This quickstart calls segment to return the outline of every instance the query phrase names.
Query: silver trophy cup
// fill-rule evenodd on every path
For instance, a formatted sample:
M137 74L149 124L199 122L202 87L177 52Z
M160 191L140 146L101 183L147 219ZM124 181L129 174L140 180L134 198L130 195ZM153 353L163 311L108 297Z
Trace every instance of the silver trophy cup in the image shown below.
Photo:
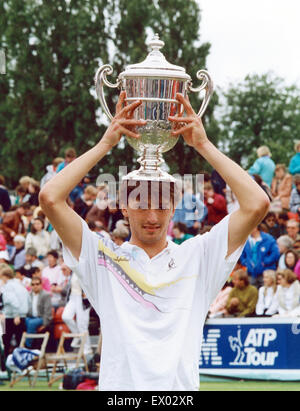
M146 59L138 64L129 65L126 70L120 73L115 84L110 83L107 79L107 75L111 75L114 71L110 65L104 65L99 68L95 77L96 92L102 107L109 119L113 118L108 108L104 95L104 85L113 88L117 88L126 91L126 99L129 104L140 99L142 103L135 111L134 117L139 120L146 120L148 124L136 130L141 136L139 140L125 136L127 141L140 155L139 161L141 168L130 173L123 179L135 180L174 181L172 177L160 168L164 161L161 154L173 148L179 139L171 135L172 125L168 118L177 114L180 109L180 105L176 99L176 93L182 93L185 97L188 92L205 92L198 114L199 118L203 115L213 92L213 83L207 71L201 69L197 73L197 78L202 81L199 87L193 89L191 79L184 68L169 63L160 50L164 45L156 33L154 38L149 44L151 50Z

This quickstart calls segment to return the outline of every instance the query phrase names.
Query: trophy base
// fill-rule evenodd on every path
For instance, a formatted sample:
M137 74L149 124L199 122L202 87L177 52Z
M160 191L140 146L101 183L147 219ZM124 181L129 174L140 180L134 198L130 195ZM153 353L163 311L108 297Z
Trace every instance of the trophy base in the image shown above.
M132 171L122 178L122 181L147 181L170 182L175 183L176 179L172 176L166 172L165 172L159 168L155 170L151 169L151 170L140 167L140 169Z

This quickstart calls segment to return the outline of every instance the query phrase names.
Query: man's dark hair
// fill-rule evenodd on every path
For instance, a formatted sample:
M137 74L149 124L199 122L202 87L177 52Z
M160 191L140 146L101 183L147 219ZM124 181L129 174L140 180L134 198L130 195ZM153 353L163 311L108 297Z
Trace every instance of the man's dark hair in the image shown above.
M119 200L121 208L126 208L130 200L138 201L138 208L146 209L150 208L165 209L175 208L179 200L180 196L177 184L173 182L142 180L124 180L121 184L119 192Z

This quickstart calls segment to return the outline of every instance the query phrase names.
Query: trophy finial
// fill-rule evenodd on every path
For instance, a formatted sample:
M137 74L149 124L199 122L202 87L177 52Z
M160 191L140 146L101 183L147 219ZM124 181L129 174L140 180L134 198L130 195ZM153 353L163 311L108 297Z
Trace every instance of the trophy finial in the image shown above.
M160 41L158 33L156 33L152 40L149 43L149 45L152 49L152 51L159 51L163 46L164 48L165 43L161 40Z

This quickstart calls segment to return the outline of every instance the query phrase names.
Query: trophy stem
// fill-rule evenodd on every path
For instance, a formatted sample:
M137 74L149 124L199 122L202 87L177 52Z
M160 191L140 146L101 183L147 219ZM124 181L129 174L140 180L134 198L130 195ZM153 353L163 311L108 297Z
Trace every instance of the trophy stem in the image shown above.
M151 146L145 147L141 153L141 157L137 160L141 166L138 170L133 171L123 177L123 181L135 180L160 181L173 182L177 181L173 177L159 167L166 161L164 161L160 151L160 145L158 146Z
M141 171L152 173L153 171L157 171L164 162L163 158L159 150L160 146L158 146L154 148L156 149L146 147L143 151L141 157L137 160L141 165Z

